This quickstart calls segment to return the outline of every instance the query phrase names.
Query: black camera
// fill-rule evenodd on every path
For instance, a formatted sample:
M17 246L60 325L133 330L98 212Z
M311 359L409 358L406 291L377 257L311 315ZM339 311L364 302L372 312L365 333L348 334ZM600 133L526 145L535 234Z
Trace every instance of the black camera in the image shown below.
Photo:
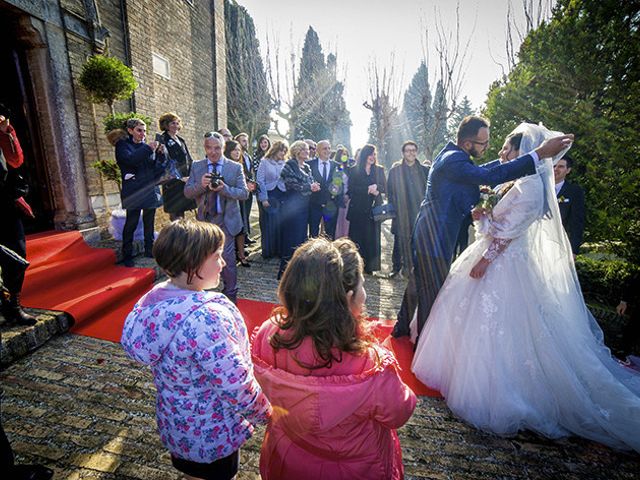
M224 179L221 174L217 173L218 172L215 172L207 174L207 177L211 180L210 187L212 189L218 188L223 181L224 183Z

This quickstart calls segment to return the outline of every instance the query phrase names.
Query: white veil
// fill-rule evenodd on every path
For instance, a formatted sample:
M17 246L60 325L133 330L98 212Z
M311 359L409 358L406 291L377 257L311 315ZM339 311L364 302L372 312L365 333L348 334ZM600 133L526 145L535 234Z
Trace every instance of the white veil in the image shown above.
M536 273L543 279L544 287L538 292L540 304L546 307L540 313L554 318L556 322L576 335L580 332L580 338L573 338L577 345L592 344L599 359L611 374L625 383L631 382L636 393L640 392L640 377L621 367L611 356L610 350L605 346L603 332L585 304L575 266L570 242L563 227L556 195L553 167L571 147L568 147L552 158L541 159L537 172L544 186L544 215L530 227L532 256L539 269ZM544 140L563 134L559 132L551 131L541 125L522 123L511 134L522 133L520 152L531 152L542 144Z

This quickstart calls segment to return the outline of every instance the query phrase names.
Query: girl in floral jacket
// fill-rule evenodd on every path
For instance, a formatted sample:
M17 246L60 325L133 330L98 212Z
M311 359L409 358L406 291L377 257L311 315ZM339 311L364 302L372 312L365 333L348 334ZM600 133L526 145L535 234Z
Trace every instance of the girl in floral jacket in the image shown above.
M274 409L274 415L267 429L260 456L260 472L263 480L359 480L397 480L403 478L403 468L399 441L395 430L408 420L416 405L416 396L399 378L396 361L392 353L370 341L363 322L363 309L366 298L363 282L363 262L352 240L344 238L331 242L323 237L310 240L297 249L285 272L279 287L279 297L283 306L257 330L252 345L256 375Z
M223 294L205 290L213 288L219 283L220 272L225 265L222 255L224 235L218 226L209 223L179 220L164 227L154 245L153 254L158 264L171 279L159 284L140 299L126 319L121 342L130 357L151 367L157 391L157 423L162 443L170 451L173 465L189 478L230 479L237 473L239 448L251 437L255 424L266 422L272 410L254 377L246 328L240 312Z

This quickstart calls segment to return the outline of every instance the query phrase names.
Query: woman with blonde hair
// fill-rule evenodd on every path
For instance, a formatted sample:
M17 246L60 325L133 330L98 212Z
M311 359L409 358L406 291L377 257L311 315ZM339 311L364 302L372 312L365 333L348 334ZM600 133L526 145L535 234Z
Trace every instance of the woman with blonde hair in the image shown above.
M274 142L262 159L258 167L256 176L259 187L258 193L261 236L261 247L262 257L266 259L281 256L280 238L281 234L281 206L286 190L284 183L280 176L285 163L284 159L289 147L286 142L278 140Z
M300 140L293 143L289 150L289 158L284 165L281 172L281 179L285 187L285 193L283 201L281 221L283 225L287 225L286 229L282 229L281 245L282 249L280 267L277 278L280 279L288 262L291 258L296 248L308 239L308 213L311 193L320 191L320 184L314 180L309 166L306 162L309 158L309 145L304 141Z
M256 376L274 408L274 416L269 424L261 450L260 473L263 479L339 480L343 479L384 480L403 478L403 468L399 441L395 430L408 420L417 404L415 394L400 380L394 355L372 341L363 316L366 293L364 287L363 262L354 243L345 237L331 242L323 237L309 240L297 249L285 271L278 289L278 295L282 306L275 310L272 318L264 322L253 337L252 350Z

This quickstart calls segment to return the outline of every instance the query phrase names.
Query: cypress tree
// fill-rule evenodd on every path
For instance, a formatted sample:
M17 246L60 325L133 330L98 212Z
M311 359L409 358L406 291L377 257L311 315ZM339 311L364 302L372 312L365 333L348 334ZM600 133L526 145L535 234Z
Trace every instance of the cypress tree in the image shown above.
M272 101L268 90L266 75L253 20L245 8L241 6L235 1L225 0L225 17L227 80L227 102L228 122L227 126L233 133L246 132L253 138L267 132L270 126L270 113L272 106Z

